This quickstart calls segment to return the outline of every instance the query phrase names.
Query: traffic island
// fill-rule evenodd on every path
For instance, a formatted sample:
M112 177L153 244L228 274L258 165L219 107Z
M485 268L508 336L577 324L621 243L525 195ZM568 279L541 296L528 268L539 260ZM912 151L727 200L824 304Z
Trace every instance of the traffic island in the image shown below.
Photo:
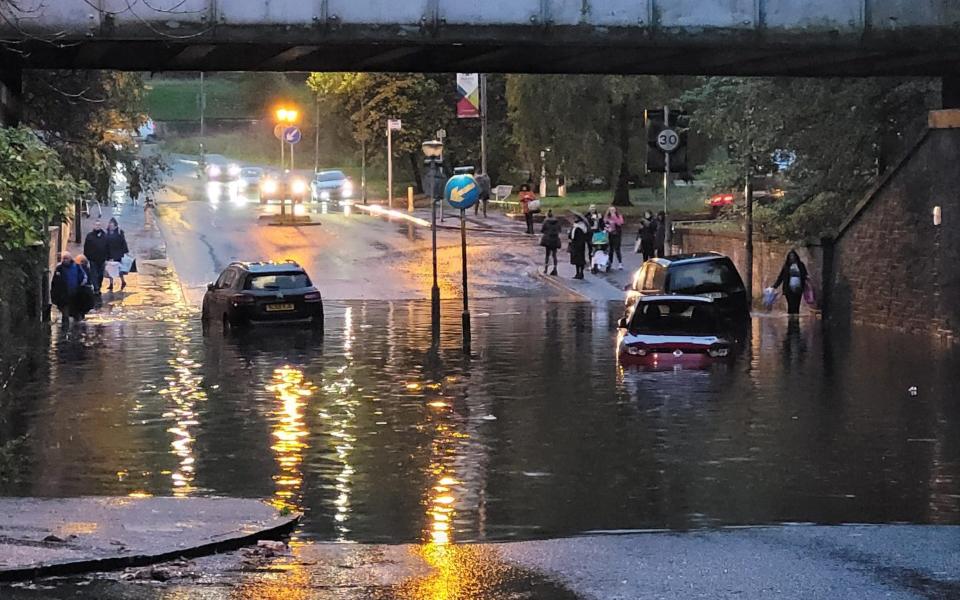
M319 226L323 224L319 221L315 221L308 215L261 215L257 218L259 222L268 226Z
M258 500L219 498L172 498L91 497L63 499L17 498L0 498L0 582L121 569L228 551L266 539L275 540L289 534L299 521L300 514L281 514L273 507Z

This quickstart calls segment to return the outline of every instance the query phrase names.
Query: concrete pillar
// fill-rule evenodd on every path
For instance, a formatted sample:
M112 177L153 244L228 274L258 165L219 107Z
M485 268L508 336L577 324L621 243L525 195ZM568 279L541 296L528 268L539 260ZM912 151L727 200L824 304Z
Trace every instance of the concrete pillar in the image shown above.
M942 88L941 92L942 108L947 109L960 109L960 76L948 76L942 78Z
M0 68L0 126L17 126L21 120L22 70L18 67Z

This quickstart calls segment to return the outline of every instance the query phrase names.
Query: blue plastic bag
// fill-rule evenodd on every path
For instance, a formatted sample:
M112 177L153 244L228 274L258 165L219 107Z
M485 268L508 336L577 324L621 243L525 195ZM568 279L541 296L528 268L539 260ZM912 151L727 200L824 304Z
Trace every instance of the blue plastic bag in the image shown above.
M762 301L763 305L766 310L771 310L773 306L779 297L779 293L777 289L770 287L763 290Z

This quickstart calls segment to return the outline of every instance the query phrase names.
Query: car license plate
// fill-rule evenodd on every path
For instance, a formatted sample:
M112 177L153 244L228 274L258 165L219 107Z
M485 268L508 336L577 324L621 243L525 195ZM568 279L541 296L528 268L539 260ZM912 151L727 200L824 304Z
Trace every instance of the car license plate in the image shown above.
M266 311L270 312L291 311L295 309L294 304L290 303L280 303L278 304L272 304L266 305Z

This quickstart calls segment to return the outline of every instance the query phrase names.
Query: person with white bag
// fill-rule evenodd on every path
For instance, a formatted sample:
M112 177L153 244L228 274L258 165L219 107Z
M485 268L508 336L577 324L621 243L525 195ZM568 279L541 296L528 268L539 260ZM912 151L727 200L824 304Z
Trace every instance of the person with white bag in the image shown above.
M124 276L129 270L124 271L123 266L129 252L128 245L123 231L119 228L119 224L115 218L111 218L108 223L106 235L107 247L107 261L105 271L105 275L109 282L108 291L112 292L114 288L114 278L119 278L121 282L121 290L125 289L127 285Z
M534 234L533 223L533 214L540 211L540 201L536 197L529 184L525 184L520 185L519 194L519 200L521 204L526 224L526 234Z

